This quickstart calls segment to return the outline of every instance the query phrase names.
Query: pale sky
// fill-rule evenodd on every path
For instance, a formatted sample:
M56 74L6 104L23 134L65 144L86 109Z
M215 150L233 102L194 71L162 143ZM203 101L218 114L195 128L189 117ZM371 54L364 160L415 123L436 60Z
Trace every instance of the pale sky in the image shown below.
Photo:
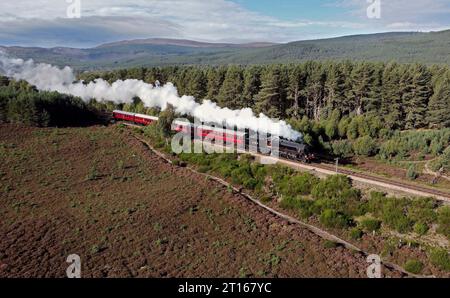
M282 42L333 37L345 35L395 31L434 31L450 29L450 0L263 0L108 0L2 0L0 4L0 45L15 45L53 47L58 46L89 47L108 42L129 39L158 37L165 38L180 38L214 42L246 42L261 41ZM367 9L373 1L380 1L380 18L368 18ZM80 18L69 18L67 12L68 7L77 1L81 3Z

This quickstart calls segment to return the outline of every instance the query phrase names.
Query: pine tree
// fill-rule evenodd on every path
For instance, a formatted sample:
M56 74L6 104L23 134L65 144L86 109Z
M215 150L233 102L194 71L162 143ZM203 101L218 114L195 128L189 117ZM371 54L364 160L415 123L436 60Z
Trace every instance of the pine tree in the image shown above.
M271 66L263 72L262 76L261 89L256 98L256 111L267 115L274 118L282 118L284 101L285 98L281 74L279 67L275 66Z
M306 99L305 107L306 115L311 119L318 121L321 119L324 99L324 95L325 89L324 85L326 76L323 68L321 64L314 62L308 62L305 66L308 77L306 81L306 86L302 93Z
M428 110L428 118L431 126L441 128L450 127L450 71L447 76L438 83L436 87L435 92L431 98L429 103Z
M221 68L210 68L208 72L207 73L207 96L206 94L207 99L209 99L217 102L217 95L218 95L225 76L225 72L224 68L220 67Z
M218 94L217 99L218 102L221 106L230 108L232 109L241 108L244 106L242 101L243 89L243 79L242 72L240 68L236 66L230 66L227 72L223 83Z
M404 116L402 106L402 97L399 88L400 81L400 77L401 77L398 64L394 63L389 63L385 68L382 77L382 90L380 110L378 114L384 119L387 126L392 129L399 129L404 127Z
M289 78L289 83L287 93L287 98L289 103L290 109L288 112L288 114L296 118L299 118L301 114L304 114L304 110L305 106L302 102L302 91L305 87L306 83L306 74L302 66L298 65L299 66L293 66L290 71ZM303 108L303 113L301 112Z
M412 67L411 72L407 76L405 93L403 95L403 104L405 108L405 128L408 129L424 128L428 123L426 116L428 102L431 95L431 75L425 66L417 64Z
M188 71L186 75L187 79L186 88L186 94L194 97L199 101L200 101L205 98L206 94L206 89L207 81L206 77L201 69L195 68L193 68Z
M367 104L371 99L370 97L373 80L373 70L368 63L360 63L352 70L351 77L352 87L347 94L347 97L350 102L352 111L356 113L356 115L360 115L364 113L364 109Z
M253 107L255 101L255 97L258 93L260 89L261 82L260 77L260 67L247 67L244 72L244 83L242 101L242 105L245 107Z
M325 83L326 104L327 115L330 116L333 110L338 109L345 114L349 113L345 106L346 105L345 92L345 80L342 71L342 64L331 64L328 69L326 82Z

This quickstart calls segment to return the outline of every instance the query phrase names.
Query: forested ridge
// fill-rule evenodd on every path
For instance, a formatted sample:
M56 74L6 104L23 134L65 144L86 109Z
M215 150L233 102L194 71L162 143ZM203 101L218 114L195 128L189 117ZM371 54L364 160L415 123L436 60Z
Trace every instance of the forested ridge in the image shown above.
M206 98L215 101L222 106L235 109L247 107L252 107L257 114L261 112L276 118L292 118L300 121L304 117L318 121L329 119L363 116L379 117L383 119L383 127L394 129L442 128L450 126L450 69L445 66L435 66L429 67L419 64L375 63L353 63L348 61L336 63L311 62L294 65L252 66L198 67L135 68L102 73L94 73L82 74L82 78L88 81L100 77L112 82L119 79L139 79L151 83L157 80L162 83L171 82L177 87L180 95L191 95L200 100Z

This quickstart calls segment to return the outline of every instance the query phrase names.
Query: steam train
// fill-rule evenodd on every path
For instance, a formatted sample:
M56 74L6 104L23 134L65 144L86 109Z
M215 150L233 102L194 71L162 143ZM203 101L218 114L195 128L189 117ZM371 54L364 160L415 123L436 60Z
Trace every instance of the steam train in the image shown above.
M258 134L250 130L240 131L225 129L204 125L198 125L187 122L179 121L175 121L172 126L172 130L185 133L190 134L192 138L199 137L206 141L218 141L227 144L232 144L247 151L251 148L266 148L265 152L260 152L268 155L273 154L284 158L308 163L314 160L315 156L310 150L309 146L303 143L295 142L279 137L269 137L269 139L259 138ZM124 121L138 125L147 126L155 123L160 119L157 117L116 110L112 112L114 120L119 121ZM274 142L278 142L278 150L272 149ZM260 141L264 141L265 144L260 146Z

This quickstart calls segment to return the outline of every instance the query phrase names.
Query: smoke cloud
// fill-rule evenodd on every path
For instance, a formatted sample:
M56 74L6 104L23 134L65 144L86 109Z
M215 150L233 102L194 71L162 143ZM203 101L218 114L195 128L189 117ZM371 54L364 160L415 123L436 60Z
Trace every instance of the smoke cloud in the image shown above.
M119 80L111 84L101 78L86 84L81 81L76 82L76 77L70 67L59 68L48 64L36 63L32 60L26 60L10 58L4 53L0 51L0 73L17 80L24 80L35 86L40 90L54 91L79 97L86 101L93 99L100 101L112 101L116 103L131 103L134 97L139 97L146 107L158 107L165 110L170 103L178 113L195 117L204 122L221 124L225 123L231 127L236 126L239 130L248 128L260 132L278 135L291 140L300 140L303 136L284 121L276 121L263 114L256 116L250 108L235 110L220 107L215 103L209 100L205 100L201 103L196 102L194 97L185 95L179 96L177 89L172 83L168 83L163 86L148 84L139 80Z

